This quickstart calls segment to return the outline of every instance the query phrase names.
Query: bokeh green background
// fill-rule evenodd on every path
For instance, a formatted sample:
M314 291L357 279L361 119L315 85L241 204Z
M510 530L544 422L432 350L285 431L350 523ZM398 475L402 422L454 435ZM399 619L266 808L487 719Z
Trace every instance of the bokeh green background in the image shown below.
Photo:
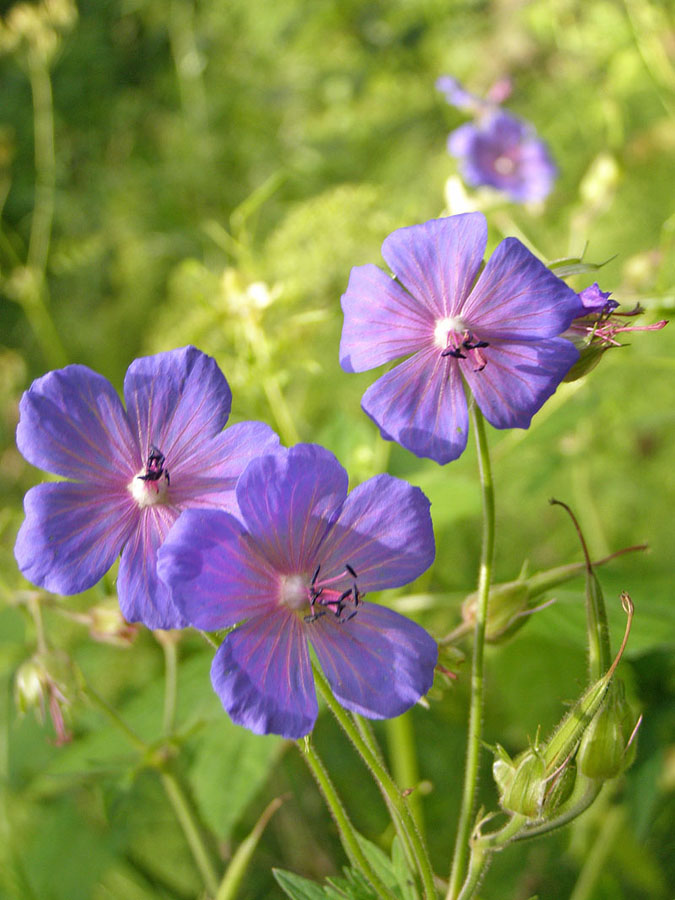
M12 553L24 491L42 477L19 457L13 442L18 399L33 378L68 361L89 364L119 385L134 356L192 343L215 356L233 386L233 421L260 417L278 430L285 442L320 441L339 456L355 483L385 468L423 487L431 499L439 552L433 569L397 601L440 636L458 623L461 598L474 588L480 541L480 504L474 450L444 469L383 443L358 403L373 375L346 375L339 369L340 298L352 265L380 261L380 243L391 230L442 214L446 179L456 171L445 151L445 135L465 119L433 90L437 76L452 73L479 94L504 75L514 80L509 109L535 123L561 169L555 190L541 210L496 204L489 213L491 247L508 233L522 237L545 259L576 255L606 266L572 283L579 289L596 278L625 305L642 302L648 322L671 315L675 297L675 16L669 0L496 0L482 3L433 0L80 0L76 16L65 0L50 7L2 4L0 143L1 592L0 896L22 900L200 897L200 879L155 773L71 684L67 717L74 740L57 748L51 725L16 713L14 673L35 651L36 632ZM616 646L624 624L617 594L628 589L637 605L634 632L621 673L644 717L636 763L579 822L548 840L509 848L494 864L480 891L484 899L671 900L675 891L675 618L673 602L674 333L671 329L632 336L631 346L608 354L587 380L562 389L525 432L492 433L498 508L497 576L514 579L526 559L534 570L581 558L569 521L546 501L554 495L575 507L594 557L645 540L651 547L601 570ZM273 796L285 795L242 886L242 898L281 896L269 870L277 865L319 880L345 865L337 834L296 751L273 738L257 738L229 724L207 680L211 652L197 636L180 639L176 764L226 861ZM556 723L584 683L583 584L580 580L555 593L559 601L533 619L512 641L489 652L485 738L515 751ZM163 653L156 639L141 630L130 648L102 644L48 603L43 612L47 638L149 742L161 737ZM468 680L464 666L455 687L413 712L421 773L430 791L421 800L435 868L444 876L449 866L462 767ZM327 716L321 716L314 736L360 830L385 847L390 839L379 795ZM80 614L114 594L114 571L98 587L65 603ZM481 802L496 808L486 757Z

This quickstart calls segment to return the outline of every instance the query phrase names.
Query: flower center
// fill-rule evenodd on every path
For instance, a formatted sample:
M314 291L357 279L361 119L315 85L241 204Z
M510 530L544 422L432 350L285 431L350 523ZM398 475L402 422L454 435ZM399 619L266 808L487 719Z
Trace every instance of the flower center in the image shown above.
M305 575L289 575L281 577L280 602L294 610L299 610L309 606L311 612L303 617L304 622L311 623L323 616L329 611L333 613L339 622L346 622L355 616L362 596L356 585L357 572L347 563L343 572L331 578L319 579L321 565L318 565L309 583ZM345 583L351 579L351 585L345 589Z
M165 458L161 451L155 446L151 445L146 466L132 480L127 487L139 507L143 508L166 502L170 480L169 472L164 466Z
M301 575L282 576L281 585L280 598L282 603L294 610L300 609L308 604L308 590L305 577Z
M459 317L448 317L437 320L434 332L434 345L441 349L441 356L457 359L470 359L474 366L474 371L482 371L487 364L487 359L481 351L489 346L489 342L477 339L471 334L463 320Z
M508 176L514 173L516 166L515 161L510 157L505 155L501 155L495 159L493 166L496 173L503 176Z
M443 351L448 345L451 335L456 334L460 334L466 330L466 325L460 317L446 317L436 321L434 333L434 344Z

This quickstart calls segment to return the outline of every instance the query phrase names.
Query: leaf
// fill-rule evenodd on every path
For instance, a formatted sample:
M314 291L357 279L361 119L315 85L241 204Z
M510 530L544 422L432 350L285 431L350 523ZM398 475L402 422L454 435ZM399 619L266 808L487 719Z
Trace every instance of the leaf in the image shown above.
M272 872L277 882L285 893L292 900L325 900L325 895L321 886L310 880L285 870L277 869L273 869Z

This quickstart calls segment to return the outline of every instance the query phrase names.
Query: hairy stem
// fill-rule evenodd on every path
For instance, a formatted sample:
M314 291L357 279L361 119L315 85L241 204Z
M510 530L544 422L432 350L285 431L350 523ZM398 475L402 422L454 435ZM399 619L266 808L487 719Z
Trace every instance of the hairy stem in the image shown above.
M483 520L482 546L474 634L469 721L465 772L461 806L451 872L446 900L457 900L466 872L478 779L481 744L484 683L484 649L490 585L494 552L495 529L494 490L484 420L478 407L473 403L472 414L477 443L480 479L482 492Z
M348 714L335 699L323 674L315 666L314 670L316 685L327 705L370 770L377 784L393 810L406 834L414 855L414 860L422 883L424 900L431 900L437 896L434 881L434 877L427 851L406 800L379 757L364 738Z
M298 746L316 781L330 810L339 832L344 849L352 865L360 870L376 891L378 895L389 900L396 900L395 895L385 886L374 872L363 851L356 832L325 768L309 738L298 742Z

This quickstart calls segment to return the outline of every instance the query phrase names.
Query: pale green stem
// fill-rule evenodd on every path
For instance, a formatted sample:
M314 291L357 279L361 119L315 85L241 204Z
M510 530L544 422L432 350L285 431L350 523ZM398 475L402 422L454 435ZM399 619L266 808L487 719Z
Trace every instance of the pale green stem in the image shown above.
M149 745L128 725L110 704L89 686L87 686L82 689L85 696L95 706L123 733L128 740L140 753L145 754L149 753L150 749Z
M328 775L309 737L303 741L298 742L298 746L310 769L320 789L334 819L340 835L344 850L353 866L361 871L380 897L396 900L395 895L385 886L374 872L363 851L356 832Z
M216 896L219 886L220 878L208 852L201 828L194 811L182 786L174 774L164 769L160 769L160 776L162 784L189 846L208 893L212 896Z
M570 507L564 502L554 499L551 503L562 506L571 518L577 533L585 558L586 580L586 603L587 631L589 647L589 667L591 680L597 680L601 678L611 665L612 661L607 613L601 587L595 574L586 542L577 519Z
M168 770L167 763L160 750L152 747L133 731L112 706L88 686L83 688L83 693L126 737L144 758L145 762L159 773L161 781L192 854L205 886L210 895L216 896L220 879L211 858L197 817L183 787L174 774Z
M207 123L207 108L206 93L202 77L202 66L194 26L195 9L192 0L171 0L168 11L167 21L170 45L177 77L183 111L189 125L196 129L202 146L204 146L204 135L198 133L204 131Z
M481 412L474 402L472 406L472 418L476 435L483 510L483 524L482 547L475 619L469 720L466 761L462 799L451 872L446 900L456 900L465 877L477 788L481 747L484 682L484 649L490 585L494 552L495 530L494 492L485 425Z
M434 877L427 851L405 798L384 766L378 754L374 752L350 717L335 699L325 678L319 669L314 667L315 681L318 689L332 713L370 770L376 782L398 817L412 848L415 864L421 879L425 900L431 900L437 896L434 881Z
M417 869L415 855L409 835L401 822L396 810L385 791L381 790L382 795L387 807L397 835L400 841L409 866L413 870ZM352 713L353 720L363 740L378 761L386 768L384 758L375 738L371 725L364 717Z
M52 91L48 63L40 52L31 48L28 53L28 69L33 101L35 173L35 199L27 259L27 268L31 281L21 299L23 307L48 362L55 367L65 365L67 356L50 315L46 298L46 270L50 244L55 200L55 180L56 166Z
M251 859L269 821L283 802L281 798L276 798L268 804L249 835L243 840L232 857L218 889L216 900L235 900L242 880L250 864Z
M602 823L600 831L588 856L569 900L590 900L593 896L593 888L606 865L609 856L614 848L616 839L624 821L624 810L620 807L616 806L608 810L601 819Z
M256 319L254 313L250 312L244 322L250 347L257 361L265 371L262 380L262 385L283 442L288 446L296 444L300 439L292 416L281 387L278 375L266 373L270 365L271 353L265 333Z
M525 826L527 821L526 817L519 815L514 815L501 830L492 834L476 838L472 843L469 864L466 879L458 896L458 900L471 900L482 880L493 855L496 851L501 849L513 840Z
M163 649L165 664L165 685L163 719L163 734L168 737L173 732L175 720L177 693L177 645L174 639L165 637L159 641Z
M28 68L33 100L34 122L34 147L36 176L35 199L27 261L29 266L40 273L45 273L49 249L54 208L55 178L56 167L52 92L48 64L43 55L39 51L30 50L28 54Z
M386 721L386 729L392 769L394 779L401 788L411 790L408 796L408 803L423 840L425 836L422 807L417 789L420 779L411 712Z

